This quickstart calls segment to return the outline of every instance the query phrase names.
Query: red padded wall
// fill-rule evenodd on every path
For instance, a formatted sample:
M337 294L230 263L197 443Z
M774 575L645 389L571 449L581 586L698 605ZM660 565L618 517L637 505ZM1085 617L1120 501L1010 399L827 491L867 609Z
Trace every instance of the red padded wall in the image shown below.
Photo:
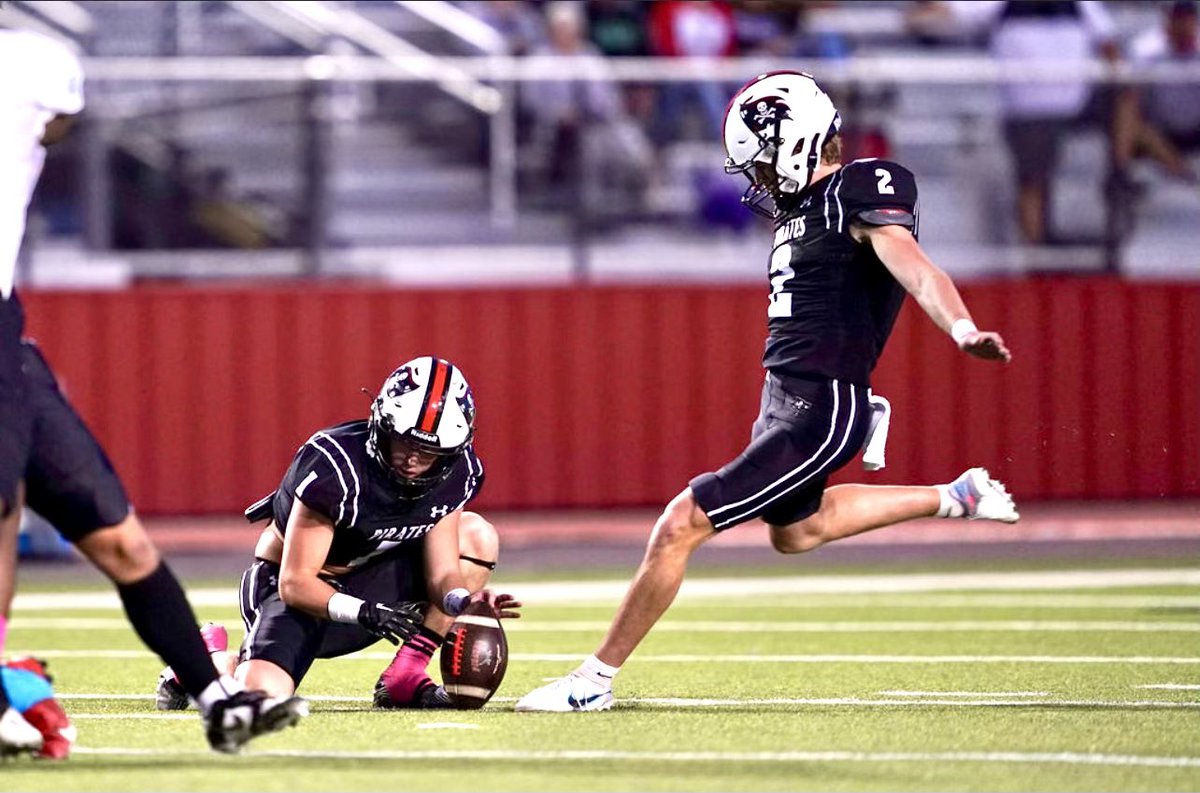
M482 507L650 506L671 497L693 475L722 465L744 445L757 408L766 302L760 287L739 285L384 290L363 286L305 284L255 287L146 287L115 293L26 293L30 333L39 338L71 398L105 445L143 514L234 512L273 487L299 444L317 427L365 414L372 392L399 361L436 352L460 364L475 389L480 407L478 445L488 470ZM905 309L875 377L875 389L892 399L895 410L886 471L868 475L853 463L838 481L943 482L971 464L986 464L1024 499L1200 496L1200 285L1134 284L1104 279L1056 279L974 285L962 290L980 325L1002 330L1016 357L1007 368L965 358L911 304Z

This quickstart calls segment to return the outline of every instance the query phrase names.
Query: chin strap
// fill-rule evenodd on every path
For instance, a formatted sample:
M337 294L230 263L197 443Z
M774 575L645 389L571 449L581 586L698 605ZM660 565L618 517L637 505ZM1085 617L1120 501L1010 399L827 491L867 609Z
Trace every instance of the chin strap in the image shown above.
M819 145L823 139L819 136L814 136L807 158L807 166L808 170L805 183L805 187L810 184L820 161Z

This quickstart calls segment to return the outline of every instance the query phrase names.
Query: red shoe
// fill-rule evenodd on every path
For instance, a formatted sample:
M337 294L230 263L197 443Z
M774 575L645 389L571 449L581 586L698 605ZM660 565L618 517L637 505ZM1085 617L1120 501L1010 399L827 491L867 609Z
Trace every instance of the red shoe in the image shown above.
M42 745L35 756L40 758L59 760L69 757L71 747L77 739L77 731L61 706L51 695L27 708L22 714L26 722L38 730L42 737ZM52 679L46 671L45 661L28 656L11 659L4 665L10 670L21 670L41 678L49 684Z
M43 744L36 756L45 759L61 760L68 758L72 746L77 738L77 730L70 722L65 712L55 699L45 699L28 709L21 715L42 734Z
M4 665L9 668L16 669L23 669L33 673L51 683L53 682L53 678L46 670L47 662L32 656L22 656L7 661Z

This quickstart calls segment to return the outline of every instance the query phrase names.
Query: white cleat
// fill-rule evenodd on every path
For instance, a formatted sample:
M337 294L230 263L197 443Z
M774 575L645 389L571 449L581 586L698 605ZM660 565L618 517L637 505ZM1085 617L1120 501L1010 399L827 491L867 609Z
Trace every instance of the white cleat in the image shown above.
M964 516L972 520L977 519L995 520L1007 523L1016 523L1020 517L1012 497L1001 482L991 478L987 470L979 467L967 470L949 485L949 493L964 509Z
M0 716L0 757L33 753L41 749L43 742L43 737L40 731L26 720L15 708L9 707Z
M554 682L530 692L517 702L515 708L516 712L554 712L597 711L609 710L614 705L614 697L611 688L599 685L574 672Z

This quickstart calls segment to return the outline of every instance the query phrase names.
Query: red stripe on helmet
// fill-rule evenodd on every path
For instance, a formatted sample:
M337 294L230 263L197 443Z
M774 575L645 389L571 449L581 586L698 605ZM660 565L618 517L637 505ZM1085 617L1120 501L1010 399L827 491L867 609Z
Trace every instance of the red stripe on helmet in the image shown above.
M431 379L429 394L417 428L424 432L433 433L440 416L449 379L449 365L444 361L435 359L435 367Z

